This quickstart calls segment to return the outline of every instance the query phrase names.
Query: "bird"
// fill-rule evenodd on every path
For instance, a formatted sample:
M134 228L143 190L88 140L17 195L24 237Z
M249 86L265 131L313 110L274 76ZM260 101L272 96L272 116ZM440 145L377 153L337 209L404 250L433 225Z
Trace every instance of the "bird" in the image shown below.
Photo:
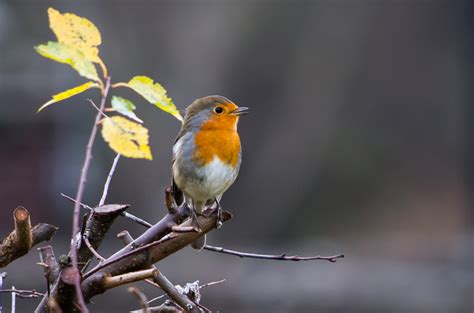
M222 210L220 204L220 200L223 194L234 182L238 175L242 158L241 143L237 128L240 116L248 113L249 109L245 107L240 107L230 100L222 96L213 95L197 99L187 107L183 123L173 146L172 171L172 188L174 201L179 206L185 201L191 209L192 225L200 232L200 226L197 219L197 214L201 213L206 205L215 204L217 208L217 227L222 226ZM194 241L191 245L194 249L201 250L207 241L204 235Z

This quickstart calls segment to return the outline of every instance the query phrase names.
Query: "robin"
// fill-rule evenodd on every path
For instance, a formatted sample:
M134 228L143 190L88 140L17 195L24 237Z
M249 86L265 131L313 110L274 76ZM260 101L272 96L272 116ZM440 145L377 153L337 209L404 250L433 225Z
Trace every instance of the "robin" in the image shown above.
M216 203L218 215L217 226L221 227L221 208L219 202L223 194L233 183L237 177L241 162L241 145L237 127L240 115L248 113L248 107L239 107L227 98L220 96L208 96L196 100L187 108L183 124L173 146L172 175L172 185L174 198L177 205L181 205L185 200L191 209L193 226L200 230L196 214L201 213L206 205ZM205 234L191 244L193 248L201 250L206 243Z

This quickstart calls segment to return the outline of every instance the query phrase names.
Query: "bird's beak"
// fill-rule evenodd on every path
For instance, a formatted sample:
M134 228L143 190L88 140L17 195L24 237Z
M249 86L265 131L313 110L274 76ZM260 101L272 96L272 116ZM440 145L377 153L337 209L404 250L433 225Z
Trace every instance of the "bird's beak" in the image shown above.
M230 112L230 114L235 115L244 115L248 113L249 112L249 108L247 107L239 107L234 110Z

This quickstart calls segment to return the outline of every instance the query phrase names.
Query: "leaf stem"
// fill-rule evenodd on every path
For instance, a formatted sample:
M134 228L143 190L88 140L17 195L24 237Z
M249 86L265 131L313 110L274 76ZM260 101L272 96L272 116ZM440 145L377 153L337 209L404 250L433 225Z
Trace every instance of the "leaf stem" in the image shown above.
M123 87L129 87L129 85L128 84L123 82L118 82L120 83L116 83L111 86L112 88Z
M106 80L108 76L108 71L104 63L100 58L99 60L99 64L101 68L103 75L103 76Z
M97 131L97 124L101 117L106 104L106 100L110 87L110 77L107 77L106 81L105 88L102 94L101 105L97 114L95 120L86 149L86 153L85 158L81 172L76 198L77 201L74 206L71 242L71 252L72 268L75 273L74 282L78 305L83 313L88 313L89 311L85 303L81 288L81 280L78 268L77 253L76 236L79 231L80 205L84 193L86 180L92 157L92 151Z

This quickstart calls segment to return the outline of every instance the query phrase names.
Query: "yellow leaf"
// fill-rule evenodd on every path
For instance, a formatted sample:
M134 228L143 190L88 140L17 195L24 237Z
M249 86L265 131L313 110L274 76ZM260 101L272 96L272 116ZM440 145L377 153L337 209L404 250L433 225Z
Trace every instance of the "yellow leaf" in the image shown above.
M100 63L101 61L98 55L99 51L97 47L101 44L101 35L98 29L92 22L85 18L83 18L71 13L62 14L58 11L49 7L48 12L50 27L55 34L58 40L58 42L67 44L81 51L85 56L89 60L96 63Z
M70 89L60 93L53 95L51 100L42 105L38 110L38 112L39 112L45 108L52 104L69 98L91 88L98 87L100 87L95 83L91 82L87 82L87 83L81 85Z
M40 45L34 48L39 54L45 57L61 63L65 63L70 65L74 69L82 76L96 81L100 80L97 73L96 69L93 63L86 58L82 52L64 43L52 42L51 41L46 44Z
M114 116L103 120L102 126L102 135L104 139L109 145L112 150L127 157L134 158L140 158L152 160L151 150L148 144L148 129L139 124L120 116Z
M183 122L183 119L179 111L178 111L171 98L166 95L166 90L159 83L155 83L152 79L146 76L134 76L126 85L144 97L148 101L164 111L171 114L179 120Z

